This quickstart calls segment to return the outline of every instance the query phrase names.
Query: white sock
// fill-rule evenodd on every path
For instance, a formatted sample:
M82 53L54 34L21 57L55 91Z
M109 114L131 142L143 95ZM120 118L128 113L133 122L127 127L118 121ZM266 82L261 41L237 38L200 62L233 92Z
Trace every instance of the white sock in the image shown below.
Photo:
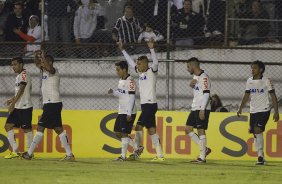
M12 130L14 129L10 130L7 132L8 140L12 148L13 153L14 152L18 152L18 146L16 142L15 137L14 130Z
M258 149L256 137L254 137L254 142L255 150L258 151Z
M121 138L121 145L122 143L121 150L121 156L124 158L126 158L126 155L129 143L129 138L127 137L123 138Z
M143 132L144 131L136 131L135 134L135 142L137 146L137 147L142 146Z
M65 132L62 132L59 136L61 143L63 146L66 152L67 157L68 156L72 156L72 154L70 146L68 142L68 140L67 136Z
M191 131L188 135L199 147L200 145L200 140L198 135L192 131L192 133Z
M36 147L40 142L42 139L44 134L42 133L44 132L36 132L36 133L30 146L28 150L28 154L31 155L32 155Z
M200 137L199 135L200 142L199 140L200 150L200 158L203 160L205 160L206 154L206 135L201 135Z
M158 158L162 158L164 157L162 149L160 142L160 140L158 135L157 133L152 135L151 136L152 142L156 150L156 151Z
M256 136L257 147L258 157L264 157L264 151L263 153L264 149L264 141L263 134L261 133L259 134L255 134Z
M129 137L128 138L129 145L133 147L133 148L135 152L138 148L137 144Z
M26 132L25 134L26 140L26 147L28 151L29 149L33 139L33 135L31 130L30 132Z

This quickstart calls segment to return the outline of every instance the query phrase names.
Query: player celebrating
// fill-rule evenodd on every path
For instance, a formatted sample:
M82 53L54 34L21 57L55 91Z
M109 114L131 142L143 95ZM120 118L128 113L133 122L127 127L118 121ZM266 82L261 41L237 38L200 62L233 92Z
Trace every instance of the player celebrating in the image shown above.
M128 65L126 61L121 61L115 64L116 68L117 75L119 76L120 80L119 79L118 89L115 90L111 89L107 93L119 97L119 108L118 117L117 117L115 122L114 131L117 137L121 139L121 145L122 143L121 152L121 156L116 159L116 161L125 161L126 159L126 154L128 147L129 144L133 146L134 150L137 151L138 149L137 144L134 142L132 140L129 136L131 132L136 116L135 95L135 82L133 78L128 74Z
M191 80L190 85L193 89L193 94L194 96L192 104L192 108L186 123L185 131L192 140L199 146L200 150L200 155L197 159L192 161L198 163L206 163L206 157L211 151L211 149L206 147L206 135L205 130L207 130L208 126L210 110L210 89L211 85L209 77L200 67L200 63L197 58L193 57L188 60L187 67L188 72L193 76L193 80ZM194 134L193 128L196 128L198 132L198 136L195 132Z
M135 137L135 141L139 147L138 150L139 155L141 154L144 148L141 144L143 137L143 132L142 132L144 125L148 130L148 132L151 136L152 142L155 147L157 155L152 161L165 161L165 160L160 142L159 136L156 132L156 119L155 115L158 109L156 95L156 77L158 70L158 61L154 49L154 43L151 39L147 44L150 50L153 63L149 68L149 61L146 56L142 56L137 59L137 65L124 49L122 43L118 41L118 45L129 65L131 65L139 75L139 87L141 108L142 112L138 120L137 124L135 128L136 133ZM136 151L135 154L136 156Z
M59 136L61 142L66 152L66 156L61 160L70 161L74 161L75 158L68 143L68 139L66 134L63 130L62 125L61 113L62 107L62 102L60 96L59 88L60 82L60 78L59 73L57 69L52 66L54 61L53 57L49 55L45 56L45 51L42 55L41 64L38 56L38 52L35 52L35 56L34 61L37 67L42 70L42 84L43 108L43 113L38 123L37 131L35 136L29 149L28 152L23 153L23 158L30 160L35 148L43 138L45 128L53 129Z
M5 127L4 127L7 133L9 142L12 148L12 152L8 155L3 158L7 159L15 158L20 156L17 143L16 142L13 127L21 128L24 130L26 137L27 149L29 149L33 137L32 132L32 112L33 108L30 95L32 86L30 74L23 68L24 62L21 57L16 57L11 60L11 64L14 72L18 74L16 78L15 95L10 99L5 102L9 107L8 109L9 115L6 122Z
M277 99L273 85L269 79L263 76L265 69L265 64L261 61L255 61L251 64L252 76L247 80L245 93L238 111L237 114L239 117L242 112L242 109L245 105L250 96L250 127L249 132L254 134L254 141L258 154L258 158L257 165L265 165L264 152L264 143L263 134L266 125L269 119L271 107L271 103L269 101L269 94L272 100L272 104L274 111L273 119L276 123L279 120L278 105Z

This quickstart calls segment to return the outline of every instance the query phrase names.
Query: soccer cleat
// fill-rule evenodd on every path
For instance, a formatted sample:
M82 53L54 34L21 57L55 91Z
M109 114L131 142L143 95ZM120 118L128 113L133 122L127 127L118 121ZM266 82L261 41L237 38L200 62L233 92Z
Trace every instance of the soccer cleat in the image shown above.
M143 146L139 146L137 150L135 150L133 154L131 154L128 158L128 160L136 160L140 159L140 157L143 152L144 148Z
M195 159L197 160L192 160L191 163L207 163L205 162L207 161L200 158Z
M161 162L165 161L165 158L163 157L157 157L157 156L150 161L155 162Z
M265 162L264 157L260 156L259 158L258 156L258 161L257 161L256 165L265 165Z
M205 155L206 157L210 154L212 150L210 148L206 147Z
M75 161L75 156L73 154L70 156L67 155L62 159L59 161Z
M33 157L33 156L28 154L28 152L24 152L22 155L22 158L27 160L31 160Z
M126 158L124 158L121 156L117 158L112 161L120 161L121 162L126 161Z
M10 154L5 156L4 158L7 159L19 158L20 157L20 153L12 152Z

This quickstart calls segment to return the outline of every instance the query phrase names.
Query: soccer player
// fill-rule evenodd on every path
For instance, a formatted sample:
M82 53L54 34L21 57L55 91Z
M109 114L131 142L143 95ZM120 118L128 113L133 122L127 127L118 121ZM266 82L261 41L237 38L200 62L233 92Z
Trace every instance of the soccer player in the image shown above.
M28 151L22 154L24 159L30 160L34 151L36 147L43 138L45 128L53 129L59 136L61 142L66 152L66 156L61 160L69 161L73 161L76 159L72 153L68 140L67 136L63 129L62 124L61 113L62 107L62 103L59 90L60 80L58 69L54 68L53 65L54 60L52 56L48 55L45 56L45 52L42 53L42 58L40 63L38 52L35 52L35 56L34 61L37 67L41 69L42 73L42 85L43 107L43 113L38 123L37 131L34 137L31 145Z
M132 140L129 136L131 132L136 116L135 96L135 92L136 88L134 79L128 74L128 65L126 61L121 61L115 64L118 77L120 78L118 86L118 89L112 90L114 89L109 89L108 94L114 95L115 96L119 98L119 108L118 115L115 122L114 131L117 137L121 139L121 156L116 159L116 161L125 161L126 159L126 154L128 147L129 144L133 146L134 150L137 151L138 149L137 144L134 142Z
M137 124L135 128L136 133L135 137L135 141L139 147L138 148L139 155L141 154L144 148L141 144L143 137L143 130L144 125L147 129L150 136L151 135L152 142L156 150L157 156L151 161L165 161L160 141L159 136L156 132L156 117L155 115L158 109L156 95L156 77L158 70L158 60L155 53L154 48L154 43L151 39L147 44L150 50L153 63L149 68L149 60L146 56L142 56L137 59L137 65L124 49L122 43L120 42L117 43L119 48L122 52L128 64L132 66L139 75L139 88L141 108L142 112L138 120Z
M194 96L192 104L192 108L187 120L185 130L186 134L199 146L200 150L200 155L197 159L192 161L196 163L206 163L206 157L212 150L206 146L207 140L205 130L207 130L208 126L210 111L210 92L211 84L209 76L200 68L200 62L197 58L193 57L188 60L187 67L188 72L193 75L193 79L191 80L190 85L193 89L193 96ZM195 128L197 129L198 135L192 130Z
M18 74L16 78L15 89L15 96L5 102L9 107L8 109L9 115L6 122L5 127L4 127L7 133L9 142L12 148L12 152L8 155L3 158L7 159L15 158L20 156L17 143L16 142L13 128L15 127L23 129L26 137L27 149L29 149L33 137L32 132L32 114L33 106L31 101L31 97L30 95L32 86L30 74L24 68L24 60L20 57L16 57L11 60L11 64L14 72Z
M264 141L263 134L266 125L269 119L271 107L271 104L269 100L270 95L272 100L272 105L274 109L273 119L276 123L279 119L278 104L277 99L273 85L269 78L264 77L263 74L265 70L265 64L261 61L255 61L251 64L252 76L247 81L246 86L245 93L240 106L237 113L238 117L242 113L242 109L250 97L250 124L249 133L254 134L254 143L257 150L258 156L258 160L256 164L259 165L265 165L264 152Z

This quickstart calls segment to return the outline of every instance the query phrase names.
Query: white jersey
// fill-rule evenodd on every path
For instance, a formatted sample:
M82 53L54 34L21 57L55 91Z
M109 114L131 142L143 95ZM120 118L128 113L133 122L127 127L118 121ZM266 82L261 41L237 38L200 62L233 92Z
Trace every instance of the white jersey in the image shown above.
M192 104L192 109L190 110L194 111L197 110L201 110L202 108L202 102L204 99L204 93L210 93L211 83L209 77L206 73L202 72L199 76L194 75L193 78L197 80L197 82L193 88L193 94L194 96ZM210 110L210 105L209 100L205 108L205 109Z
M15 108L20 109L26 109L32 107L31 96L31 91L32 87L30 74L24 69L21 73L17 75L16 79L15 92L15 96L16 96L20 88L20 84L22 84L26 85L24 91L24 92L20 98L18 100L15 105Z
M60 78L59 73L57 69L54 70L56 70L55 74L52 74L48 72L44 71L43 70L42 81L42 88L43 104L50 103L56 103L61 102L59 89L60 83Z
M139 75L139 84L140 100L140 104L144 104L148 103L150 104L157 103L156 94L156 79L157 71L153 71L153 70L154 69L150 68L145 72L141 72L137 71Z
M134 79L129 75L125 80L121 79L120 80L118 85L118 89L115 91L118 93L119 99L119 110L118 114L128 114L128 112L133 112L130 114L136 114L137 110L136 109L135 101L132 109L129 110L130 106L130 94L131 94L135 95L136 87Z
M250 103L250 113L264 112L270 110L271 106L269 99L269 92L275 91L273 85L269 79L264 77L261 78L263 79L254 80L252 76L251 78L248 79L246 85L246 92L251 94L250 95L251 100Z

